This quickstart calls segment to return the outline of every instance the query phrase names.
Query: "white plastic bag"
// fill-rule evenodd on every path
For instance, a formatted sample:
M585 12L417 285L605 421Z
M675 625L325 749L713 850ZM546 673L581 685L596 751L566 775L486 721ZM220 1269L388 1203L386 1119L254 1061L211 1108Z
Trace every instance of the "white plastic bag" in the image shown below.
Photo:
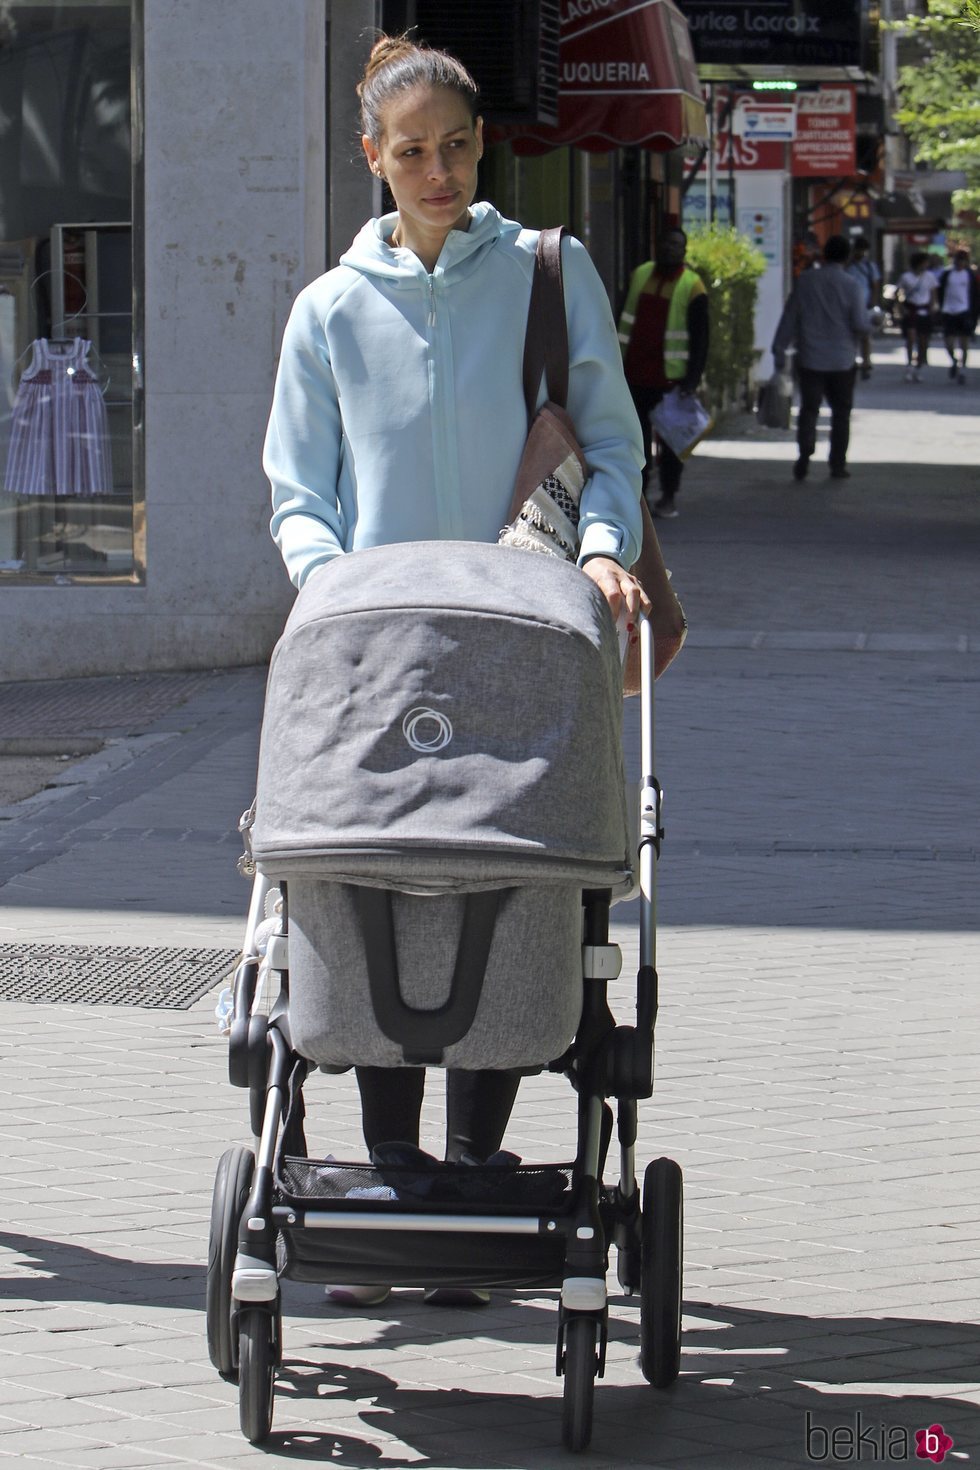
M784 429L790 428L793 396L793 380L789 373L784 370L774 372L771 378L760 390L757 410L760 424L765 427Z
M668 392L651 413L651 425L659 436L681 460L686 459L700 441L714 426L713 418L693 394L682 395L677 388Z

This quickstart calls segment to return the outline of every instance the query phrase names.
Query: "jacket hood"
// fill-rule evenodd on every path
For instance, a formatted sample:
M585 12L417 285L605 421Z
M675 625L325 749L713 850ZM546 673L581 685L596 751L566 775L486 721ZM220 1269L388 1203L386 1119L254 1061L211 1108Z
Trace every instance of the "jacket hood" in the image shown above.
M340 258L340 264L366 275L383 278L390 285L414 285L428 276L423 263L412 251L404 248L392 248L387 242L397 222L397 213L368 220L359 232L349 248ZM506 219L488 202L478 202L470 208L471 222L468 231L453 229L447 237L432 274L449 276L468 274L502 237L516 238L521 232L520 224Z

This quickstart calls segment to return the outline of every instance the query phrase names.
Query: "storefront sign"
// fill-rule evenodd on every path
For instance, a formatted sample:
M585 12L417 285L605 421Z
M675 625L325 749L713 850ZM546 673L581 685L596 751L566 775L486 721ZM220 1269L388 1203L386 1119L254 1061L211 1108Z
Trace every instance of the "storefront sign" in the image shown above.
M598 151L639 144L664 151L706 134L700 84L686 24L672 0L563 0L560 11L559 78L559 118L557 126L528 126L506 131L518 153L531 153L569 144Z
M786 143L752 135L739 133L737 119L740 98L736 98L732 111L728 108L729 92L725 86L713 88L713 102L715 110L714 146L716 167L719 174L732 172L783 171L788 167ZM703 160L699 170L699 177L707 175L707 162ZM733 119L737 123L734 134L730 129Z
M794 69L862 67L862 4L843 4L838 0L758 0L754 3L727 3L723 0L676 0L689 25L694 51L702 76L716 78L745 74L746 68L779 66L787 77L793 77Z
M765 102L750 98L740 99L734 111L734 132L740 137L779 142L792 141L796 132L796 110L794 102L784 103Z
M791 153L793 177L836 177L853 174L855 170L855 89L850 86L823 87L819 91L799 94L797 98L797 130Z
M739 233L744 235L762 252L769 266L778 263L781 257L782 241L782 210L778 207L755 207L753 208L739 208L737 212L737 225Z

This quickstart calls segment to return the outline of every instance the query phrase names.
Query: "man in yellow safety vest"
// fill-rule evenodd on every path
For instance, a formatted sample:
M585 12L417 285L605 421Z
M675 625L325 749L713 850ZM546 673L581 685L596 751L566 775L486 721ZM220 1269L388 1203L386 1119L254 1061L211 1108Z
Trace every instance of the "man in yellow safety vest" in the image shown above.
M646 456L644 495L650 500L653 463L649 415L666 393L676 388L685 396L696 392L707 359L709 326L708 297L700 276L685 264L687 237L681 228L669 227L660 234L655 244L655 258L634 270L619 324L625 374L644 433ZM665 443L659 445L659 498L649 507L656 517L671 518L677 515L675 503L683 469L682 462Z

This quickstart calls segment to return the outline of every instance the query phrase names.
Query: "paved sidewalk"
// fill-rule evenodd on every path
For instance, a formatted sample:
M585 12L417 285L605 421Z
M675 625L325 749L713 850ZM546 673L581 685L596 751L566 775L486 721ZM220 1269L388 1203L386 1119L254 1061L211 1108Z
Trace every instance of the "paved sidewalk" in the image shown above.
M666 790L667 839L660 873L658 1074L655 1098L642 1110L641 1160L667 1153L683 1164L687 1199L685 1330L681 1380L669 1394L651 1390L638 1374L636 1307L614 1294L610 1352L585 1465L770 1470L832 1459L916 1464L914 1430L940 1423L955 1442L947 1464L980 1458L980 1251L978 838L976 800L980 721L976 386L905 385L888 341L855 416L851 481L792 483L792 436L756 431L710 442L686 472L679 519L663 527L664 545L694 628L689 647L658 688L658 770ZM285 1284L285 1358L269 1446L252 1450L238 1434L236 1395L207 1362L202 1305L211 1181L219 1153L248 1134L244 1095L228 1087L212 992L183 1009L7 1001L2 1008L4 1188L0 1240L0 1459L30 1467L273 1467L308 1461L355 1467L547 1467L570 1463L560 1449L560 1382L553 1376L555 1295L526 1293L479 1311L434 1310L409 1291L362 1315L327 1309L314 1288ZM235 871L237 817L252 795L263 672L244 669L171 685L164 707L127 705L108 747L71 767L72 784L0 810L0 943L7 993L17 997L16 944L84 944L105 952L180 947L227 955L239 944L248 889ZM528 1157L563 1158L571 1149L574 1102L560 1078L525 1083L507 1142ZM316 1076L309 1086L312 1146L341 1155L359 1146L351 1081ZM102 739L92 681L45 688L49 708L85 698L90 715L75 726ZM633 913L616 909L619 940L635 956ZM429 1139L439 1139L440 1087L425 1105ZM619 984L618 1012L629 1019L629 984Z

